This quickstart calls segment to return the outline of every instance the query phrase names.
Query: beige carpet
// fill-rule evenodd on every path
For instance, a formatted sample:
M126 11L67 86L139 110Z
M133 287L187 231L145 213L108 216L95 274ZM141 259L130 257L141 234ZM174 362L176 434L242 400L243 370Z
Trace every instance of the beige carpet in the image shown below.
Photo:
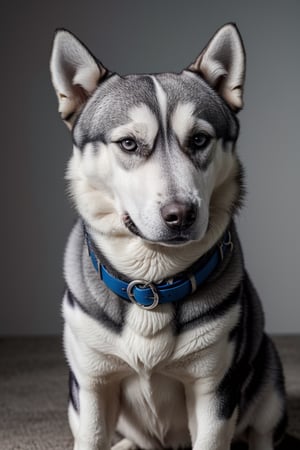
M61 338L37 338L0 338L0 450L72 450L72 440L67 422L67 367L63 357ZM288 437L279 450L300 450L300 430L300 336L282 336L275 339L284 364L289 401L289 410L290 416L289 433L294 437Z

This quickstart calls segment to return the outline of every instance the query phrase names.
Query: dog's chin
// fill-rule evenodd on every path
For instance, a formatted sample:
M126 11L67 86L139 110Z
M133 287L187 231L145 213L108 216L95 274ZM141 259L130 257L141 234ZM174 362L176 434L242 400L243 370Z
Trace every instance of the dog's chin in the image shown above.
M129 215L125 214L123 217L123 222L125 226L133 235L138 237L149 243L165 246L171 247L172 246L182 246L187 244L198 239L187 233L181 232L165 238L161 239L155 239L147 238L134 223Z
M192 239L179 236L174 238L170 239L169 239L157 241L152 241L152 243L162 246L167 247L182 247L194 241Z

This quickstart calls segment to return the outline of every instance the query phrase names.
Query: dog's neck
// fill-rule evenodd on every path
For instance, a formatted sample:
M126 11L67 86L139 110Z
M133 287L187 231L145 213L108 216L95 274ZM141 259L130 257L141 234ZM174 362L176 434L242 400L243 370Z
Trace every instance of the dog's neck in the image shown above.
M144 279L150 282L159 282L171 278L177 274L183 272L206 253L218 242L228 226L229 222L228 220L220 226L209 227L207 233L201 241L192 241L184 245L176 246L165 246L147 242L136 236L104 236L94 230L89 230L89 233L94 243L112 267L118 272L122 274L129 279Z

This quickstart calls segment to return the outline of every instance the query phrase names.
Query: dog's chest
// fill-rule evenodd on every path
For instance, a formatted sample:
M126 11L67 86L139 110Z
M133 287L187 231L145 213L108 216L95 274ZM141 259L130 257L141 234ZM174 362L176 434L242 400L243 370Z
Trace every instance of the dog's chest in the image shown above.
M129 423L139 423L141 428L148 431L150 436L156 439L166 448L179 447L187 447L189 443L189 436L187 424L186 398L184 385L200 378L203 385L203 390L210 388L211 380L217 377L220 372L220 367L225 366L232 355L232 348L228 346L226 340L219 340L220 321L200 326L177 337L174 333L173 309L169 306L159 312L153 313L134 307L129 315L127 325L123 332L120 344L120 355L132 369L130 374L121 381L121 410L119 426L119 432L126 432Z
M174 324L174 310L171 305L165 305L158 311L149 312L135 306L129 311L126 324L119 342L118 355L134 372L147 377L153 374L158 373L183 381L183 379L190 380L196 377L208 377L226 357L228 344L225 338L232 323L232 314L201 325L183 333L176 335ZM236 314L233 315L236 320Z
M170 358L174 350L175 342L172 327L172 323L173 313L170 305L164 305L159 312L154 311L150 312L142 309L136 306L131 307L128 313L127 322L122 334L122 338L120 341L120 355L137 373L150 371L154 368Z

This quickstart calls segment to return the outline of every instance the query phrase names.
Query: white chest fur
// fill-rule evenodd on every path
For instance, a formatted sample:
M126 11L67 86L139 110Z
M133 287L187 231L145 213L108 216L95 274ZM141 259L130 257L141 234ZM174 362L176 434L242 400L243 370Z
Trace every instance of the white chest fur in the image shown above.
M171 325L173 317L170 305L165 305L160 308L160 311L154 311L150 312L135 306L130 309L127 319L127 325L124 329L120 345L120 357L124 358L133 369L138 372L147 372L151 371L165 361L170 359L174 349L175 341Z
M239 305L234 306L228 313L221 317L182 333L178 336L175 335L173 325L174 313L171 305L164 305L155 311L146 311L136 306L131 307L126 318L126 323L121 334L116 334L87 315L79 308L74 308L64 301L65 335L65 345L68 358L74 359L74 363L82 370L101 378L117 372L119 367L124 376L124 369L126 365L128 373L151 374L158 371L174 378L178 377L175 373L180 372L179 379L185 373L188 378L195 376L197 378L205 377L222 366L227 366L227 361L231 356L231 347L227 341L226 336L238 319ZM100 364L100 361L110 360L110 364ZM224 347L230 350L224 353Z

